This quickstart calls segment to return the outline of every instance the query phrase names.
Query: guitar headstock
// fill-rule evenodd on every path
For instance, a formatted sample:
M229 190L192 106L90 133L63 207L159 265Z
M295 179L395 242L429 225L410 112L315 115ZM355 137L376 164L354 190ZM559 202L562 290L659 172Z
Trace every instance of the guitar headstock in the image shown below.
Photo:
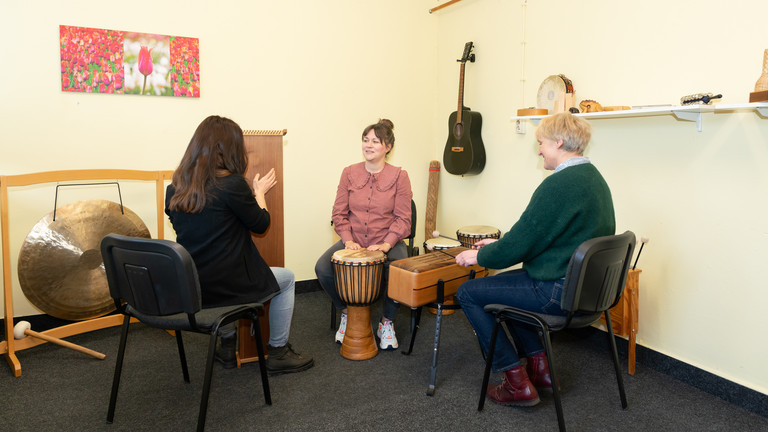
M467 61L474 62L475 60L475 54L471 52L473 48L473 43L474 42L470 41L465 43L465 45L463 54L461 59L457 60L459 62L464 63Z

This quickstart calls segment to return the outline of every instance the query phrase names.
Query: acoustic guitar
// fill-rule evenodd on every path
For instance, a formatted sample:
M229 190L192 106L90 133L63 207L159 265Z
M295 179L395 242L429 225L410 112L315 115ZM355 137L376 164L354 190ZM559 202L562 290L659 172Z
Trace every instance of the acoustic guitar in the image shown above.
M476 56L472 52L473 42L469 41L465 45L462 58L456 61L461 62L458 97L458 109L449 116L449 134L444 151L443 160L445 169L452 174L459 175L480 173L484 168L486 157L481 135L482 117L480 113L472 111L463 105L463 97L465 66L467 61L474 62Z

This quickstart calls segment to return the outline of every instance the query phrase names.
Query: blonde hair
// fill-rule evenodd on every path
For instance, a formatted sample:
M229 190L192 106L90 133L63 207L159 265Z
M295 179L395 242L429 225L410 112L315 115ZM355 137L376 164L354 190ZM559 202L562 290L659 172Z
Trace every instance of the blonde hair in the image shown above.
M584 152L591 138L591 126L587 121L582 118L574 116L569 113L559 113L543 118L536 131L537 139L544 138L563 141L563 149L570 152L574 152L580 155Z

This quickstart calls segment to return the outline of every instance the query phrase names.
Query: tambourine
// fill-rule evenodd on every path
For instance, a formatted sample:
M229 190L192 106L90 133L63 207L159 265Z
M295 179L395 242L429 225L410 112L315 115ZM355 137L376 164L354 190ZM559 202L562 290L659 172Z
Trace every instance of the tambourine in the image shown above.
M537 107L543 109L547 109L549 113L553 113L555 104L560 93L574 93L574 90L572 81L560 73L559 75L551 75L544 80L540 86L537 95Z

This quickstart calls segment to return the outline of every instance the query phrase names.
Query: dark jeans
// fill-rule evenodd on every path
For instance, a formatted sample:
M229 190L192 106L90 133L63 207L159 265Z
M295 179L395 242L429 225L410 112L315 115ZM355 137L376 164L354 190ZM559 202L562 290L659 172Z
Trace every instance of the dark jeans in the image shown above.
M495 321L492 314L484 312L483 307L488 304L503 304L534 312L556 315L565 315L560 306L560 301L564 279L552 281L541 281L532 279L525 270L512 270L492 276L465 281L460 287L456 296L466 316L476 333L482 349L487 356ZM502 331L497 337L493 364L492 368L494 372L506 371L522 364L521 357L528 357L545 351L536 329L527 325L510 323L509 328L515 342L510 341Z
M328 249L318 260L315 267L315 272L319 282L323 289L329 296L334 306L339 310L344 310L347 306L341 299L337 291L335 283L333 267L331 261L332 256L335 252L344 248L344 244L340 241ZM382 293L383 301L383 316L388 319L394 320L399 307L398 303L390 299L387 295L389 262L396 260L407 258L407 249L405 243L400 241L387 252L387 260L384 267Z

